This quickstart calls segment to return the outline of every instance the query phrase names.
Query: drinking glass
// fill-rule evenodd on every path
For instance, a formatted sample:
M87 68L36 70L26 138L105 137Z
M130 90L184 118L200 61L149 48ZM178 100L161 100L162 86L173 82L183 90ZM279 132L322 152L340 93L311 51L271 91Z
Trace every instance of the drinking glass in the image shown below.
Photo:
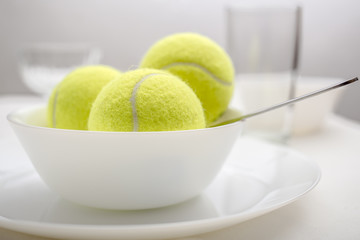
M24 46L19 52L19 68L22 79L26 86L33 92L46 98L48 97L54 87L58 83L70 72L76 68L81 66L88 65L98 64L102 56L102 53L100 49L96 47L84 44L62 44L46 43L44 44L37 44Z
M227 49L233 61L236 73L236 93L241 101L246 112L252 112L274 104L279 103L294 97L296 79L298 74L298 64L300 33L301 13L301 8L298 4L288 3L262 3L251 1L253 2L243 2L227 6L226 10L227 22ZM245 133L252 134L263 138L280 142L286 142L291 133L292 113L293 106L283 108L272 111L247 121L245 129Z

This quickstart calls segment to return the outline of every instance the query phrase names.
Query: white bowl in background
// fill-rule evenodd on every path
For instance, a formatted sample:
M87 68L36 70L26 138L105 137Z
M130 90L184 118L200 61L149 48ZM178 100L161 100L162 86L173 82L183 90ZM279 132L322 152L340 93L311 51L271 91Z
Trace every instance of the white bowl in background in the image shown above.
M317 131L321 130L324 125L326 117L330 115L333 111L338 101L345 89L346 88L340 88L333 90L314 97L302 101L295 104L294 111L293 122L292 135L303 135L310 134ZM343 81L345 79L336 78L314 77L302 77L298 79L296 89L296 96L307 94L311 92L316 91Z
M159 132L104 132L69 130L50 128L46 127L46 106L34 106L14 111L8 115L8 119L22 145L40 176L50 189L56 192L65 199L87 206L108 209L120 209L124 210L156 208L174 204L187 200L200 194L213 180L220 171L236 139L240 133L244 123L240 122L218 127L195 130Z
M289 86L284 75L259 76L260 80L255 76L247 75L239 75L234 98L231 106L242 109L245 114L275 105L288 100L288 90ZM310 134L319 130L323 127L326 117L332 113L345 88L339 88L296 103L295 104L292 119L292 129L291 134L295 136ZM270 132L281 131L285 123L285 117L287 113L287 107L283 107L247 120L243 131L259 131ZM338 78L320 77L302 76L297 80L296 89L296 96L307 94L344 81L344 79Z

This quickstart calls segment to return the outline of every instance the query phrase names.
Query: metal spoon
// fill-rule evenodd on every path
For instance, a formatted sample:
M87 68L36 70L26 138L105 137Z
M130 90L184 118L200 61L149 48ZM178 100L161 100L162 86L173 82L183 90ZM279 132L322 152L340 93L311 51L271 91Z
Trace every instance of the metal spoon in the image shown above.
M215 127L224 125L240 121L272 110L288 105L305 99L311 97L321 94L334 89L347 85L354 82L358 81L358 80L357 76L355 78L341 82L336 84L316 91L303 95L299 97L295 98L289 100L273 106L262 109L252 113L243 115L235 118L211 125L208 127Z

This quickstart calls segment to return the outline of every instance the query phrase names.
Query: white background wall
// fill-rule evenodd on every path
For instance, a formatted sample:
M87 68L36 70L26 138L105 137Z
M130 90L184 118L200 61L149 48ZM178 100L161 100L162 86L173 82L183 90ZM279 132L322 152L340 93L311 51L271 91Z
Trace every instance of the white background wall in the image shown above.
M171 0L69 0L56 1L36 0L0 0L0 94L15 93L28 93L29 91L21 82L16 63L16 51L23 45L27 43L46 42L91 42L103 49L104 53L103 63L124 70L132 68L138 64L143 54L153 42L170 33L185 31L194 31L207 35L225 47L226 26L223 6L236 0ZM321 76L348 78L355 76L360 76L360 13L360 0L299 0L304 9L300 71L302 75ZM360 121L360 83L347 89L338 106L336 112Z

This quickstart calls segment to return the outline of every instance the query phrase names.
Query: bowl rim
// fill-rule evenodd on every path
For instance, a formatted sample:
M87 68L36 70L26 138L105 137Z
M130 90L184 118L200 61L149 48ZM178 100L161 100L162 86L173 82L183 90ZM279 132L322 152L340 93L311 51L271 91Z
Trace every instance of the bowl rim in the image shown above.
M19 120L17 117L21 112L28 111L33 111L37 109L45 108L47 106L44 104L31 105L33 106L22 107L14 110L8 113L6 117L9 122L15 125L23 127L32 129L36 129L44 131L49 131L62 133L77 134L97 134L104 135L102 134L111 135L157 135L180 134L187 134L197 132L202 132L217 131L224 128L231 128L235 126L243 124L244 120L223 125L214 127L207 127L199 129L182 130L168 131L157 131L135 132L113 131L99 131L83 130L65 129L46 127L34 125L29 124ZM230 109L236 109L231 107L230 107Z

